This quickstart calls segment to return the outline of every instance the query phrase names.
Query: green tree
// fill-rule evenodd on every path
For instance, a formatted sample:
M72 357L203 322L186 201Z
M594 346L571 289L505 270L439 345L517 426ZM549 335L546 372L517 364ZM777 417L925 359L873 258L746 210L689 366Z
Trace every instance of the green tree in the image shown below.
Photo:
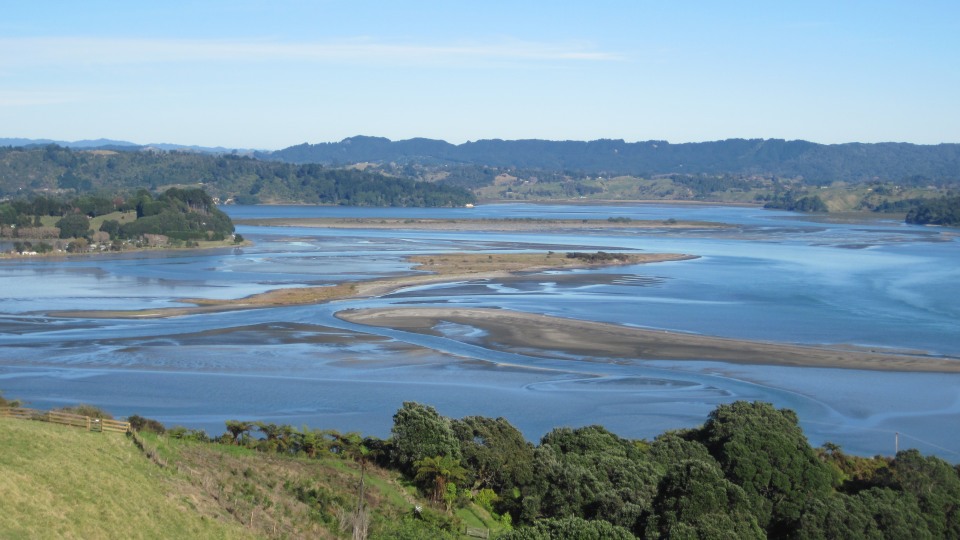
M912 540L926 540L936 538L929 530L926 522L915 497L908 493L899 492L888 488L872 488L855 495L858 500L873 519L878 529L885 539L899 539L908 538Z
M847 539L851 540L870 539L878 540L885 537L868 511L861 498L835 493L823 498L809 500L801 518L792 536L798 540L835 539Z
M248 421L229 420L225 422L226 428L232 439L231 440L232 444L240 445L243 439L249 436L249 432L255 427L255 423Z
M0 204L0 225L16 225L19 212L11 203L4 202Z
M71 201L73 205L79 212L91 217L95 217L111 213L115 210L115 206L112 200L107 198L90 195L85 195Z
M455 484L462 481L466 478L467 470L460 465L460 461L449 456L443 455L423 458L415 463L416 473L415 480L422 483L432 495L434 502L442 502L447 491L448 483Z
M452 430L450 420L442 416L432 407L413 402L405 402L393 417L391 459L397 466L411 474L415 472L415 463L427 457L447 456L460 461L461 456L459 444Z
M295 440L294 446L300 451L312 458L316 457L319 453L328 449L327 431L312 429L305 426L298 432L294 432L293 436Z
M90 220L85 214L73 213L65 216L54 224L60 229L59 237L62 239L86 237L90 228Z
M459 442L464 464L472 474L477 488L488 487L499 493L527 484L532 480L533 445L528 442L520 431L503 418L494 419L477 416L472 416L452 421L452 429Z
M111 238L117 238L119 235L120 227L120 223L115 220L104 220L101 225L99 229L101 232L105 232L109 234Z
M719 463L715 460L706 447L698 441L690 439L696 436L696 432L692 431L685 432L669 431L656 437L649 449L649 456L651 460L661 465L666 469L687 460L694 460L716 464L719 468Z
M647 525L646 538L722 538L758 539L766 537L750 510L748 498L742 489L724 478L722 471L712 462L689 460L673 465L660 482L657 495L653 503L654 517Z
M915 449L898 452L893 465L893 477L902 490L915 497L930 532L934 537L955 539L960 538L960 478L950 464L934 456L923 456Z
M600 426L590 426L576 429L558 428L545 435L534 452L533 481L523 488L521 522L529 523L540 518L581 517L585 519L601 519L632 530L640 530L643 517L649 510L663 471L659 465L650 462L634 442L619 437Z
M293 447L294 441L294 427L287 425L280 425L273 423L253 422L251 429L255 428L263 434L265 438L263 442L268 450L280 453L287 453Z
M701 434L702 440L719 463L727 478L744 489L760 525L776 535L793 527L800 516L808 498L823 498L832 488L833 475L830 468L819 460L804 436L795 413L787 409L777 410L770 403L738 401L728 405L721 405L711 412Z

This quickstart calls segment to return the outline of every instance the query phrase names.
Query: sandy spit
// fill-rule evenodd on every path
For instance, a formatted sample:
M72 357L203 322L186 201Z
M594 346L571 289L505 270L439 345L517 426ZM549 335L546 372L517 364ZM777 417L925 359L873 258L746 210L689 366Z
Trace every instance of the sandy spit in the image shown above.
M843 345L835 346L811 346L733 339L638 328L487 308L384 308L340 311L337 316L350 322L434 335L440 335L434 328L438 323L447 322L479 328L487 332L481 343L488 348L545 357L568 357L572 355L590 359L671 360L703 360L747 364L891 371L960 373L960 359L934 356L913 352L895 352Z

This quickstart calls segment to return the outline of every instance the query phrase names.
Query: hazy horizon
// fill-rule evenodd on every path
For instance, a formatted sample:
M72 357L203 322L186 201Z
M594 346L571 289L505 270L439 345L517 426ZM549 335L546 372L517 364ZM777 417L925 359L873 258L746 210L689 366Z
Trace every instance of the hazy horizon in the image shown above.
M418 136L400 139L393 139L376 135L358 134L345 137L338 140L304 141L281 148L262 148L229 146L221 144L202 144L173 141L160 141L142 142L109 137L100 137L71 140L53 137L40 137L32 138L12 136L0 136L0 141L9 140L53 141L53 143L66 143L70 144L103 142L104 145L117 144L130 144L137 147L166 146L190 147L214 149L272 152L303 144L315 145L320 144L336 144L356 137L385 138L393 142L421 139L440 141L458 146L463 144L483 141L498 140L509 142L527 140L541 140L553 142L592 142L602 140L622 140L627 144L650 142L664 142L672 145L709 143L730 140L784 140L788 142L800 141L823 145L872 144L913 144L919 146L935 146L945 144L960 144L951 142L931 143L914 143L907 141L846 141L834 143L827 143L802 139L785 139L778 137L729 137L724 139L689 141L674 141L656 138L640 140L627 140L610 137L603 137L596 139L511 139L500 137L468 140L457 142Z

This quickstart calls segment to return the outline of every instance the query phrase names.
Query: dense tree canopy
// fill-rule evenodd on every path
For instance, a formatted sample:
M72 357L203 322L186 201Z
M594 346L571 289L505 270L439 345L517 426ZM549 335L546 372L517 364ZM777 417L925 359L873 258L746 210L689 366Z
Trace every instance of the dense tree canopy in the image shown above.
M229 217L215 206L211 197L200 189L183 189L171 188L157 199L144 190L138 193L136 208L138 219L131 223L124 224L119 227L119 237L130 238L148 234L159 234L182 240L222 240L234 231L234 227Z
M52 196L36 196L0 203L0 236L36 240L58 238L70 241L61 243L70 251L83 251L88 245L99 244L103 250L111 240L110 249L122 249L126 246L147 244L143 237L148 235L170 239L178 241L225 240L234 232L234 226L229 217L217 207L212 198L200 188L181 189L171 188L158 195L142 189L133 197L86 195L70 198L60 198ZM93 231L91 218L99 218L99 227ZM49 217L59 217L51 228ZM42 226L45 218L49 226ZM49 247L45 242L37 246ZM136 219L131 215L135 209Z
M533 445L527 442L520 431L503 418L492 419L478 416L471 416L461 419L452 421L452 429L459 442L464 462L472 472L476 486L490 488L498 492L504 492L531 482L533 474L532 465Z
M827 212L828 208L822 199L816 195L797 196L795 193L787 192L774 197L764 205L765 208L780 209L801 212Z
M653 507L655 518L647 524L647 536L670 538L682 537L703 538L765 538L764 534L750 508L750 502L744 490L726 479L720 469L712 461L684 460L671 467L660 481Z
M907 223L960 226L960 196L953 197L944 197L937 199L915 201L913 206L909 211L906 217Z
M365 206L461 206L474 201L473 194L460 187L390 177L356 169L333 169L314 164L298 165L260 160L232 155L214 155L184 152L131 151L81 151L52 145L41 148L0 148L0 197L59 190L77 194L102 193L132 193L140 189L162 191L170 186L183 185L202 186L206 192L224 201L232 199L242 203L287 202Z
M802 514L802 510L808 499L825 497L830 491L835 478L829 467L819 460L800 429L796 414L788 410L778 410L768 403L735 402L717 407L711 414L701 433L702 441L719 462L727 478L743 488L750 500L750 505L761 526L774 531L792 527Z
M960 181L956 164L960 158L960 144L922 145L898 143L824 145L805 141L788 141L776 139L731 139L720 141L675 144L654 140L629 143L622 140L564 141L532 140L483 140L454 145L443 141L424 139L393 141L379 137L357 136L336 143L304 144L269 153L257 154L266 159L277 159L294 163L339 163L388 162L458 166L466 164L494 167L536 168L546 171L589 171L606 174L652 175L677 173L750 175L755 174L798 177L812 184L835 181L869 181L877 178L893 181L913 181L931 183Z
M939 538L960 538L960 477L955 469L942 460L930 456L924 457L916 450L899 451L894 462L893 478L902 490L916 498L919 507L927 523L927 527L932 535Z
M555 518L574 515L592 519L601 519L639 532L644 514L650 510L662 468L646 459L639 447L599 426L590 426L578 429L558 428L545 435L534 453L534 479L523 491L522 519Z
M399 467L412 473L415 472L415 464L426 458L446 456L460 461L461 455L460 445L453 432L450 420L442 416L432 407L413 402L404 402L393 418L391 459Z
M73 213L65 216L58 221L55 226L60 229L59 238L77 238L87 236L90 226L90 220L86 215L78 213Z

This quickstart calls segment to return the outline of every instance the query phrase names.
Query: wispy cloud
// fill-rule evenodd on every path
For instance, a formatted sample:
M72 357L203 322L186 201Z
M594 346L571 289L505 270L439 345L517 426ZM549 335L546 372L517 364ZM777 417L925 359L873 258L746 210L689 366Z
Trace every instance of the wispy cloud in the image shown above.
M434 64L468 65L485 62L515 61L520 62L607 62L622 59L619 54L595 50L590 44L577 42L563 43L539 43L507 38L492 39L486 42L438 44L398 43L365 38L319 42L291 42L267 39L253 40L215 40L75 37L33 37L29 38L0 38L0 66L72 65L111 65L165 63L197 63L209 61L234 62L384 63L405 65Z
M76 102L80 100L77 95L70 95L58 92L10 90L0 90L0 107L16 107L42 105L52 105Z

